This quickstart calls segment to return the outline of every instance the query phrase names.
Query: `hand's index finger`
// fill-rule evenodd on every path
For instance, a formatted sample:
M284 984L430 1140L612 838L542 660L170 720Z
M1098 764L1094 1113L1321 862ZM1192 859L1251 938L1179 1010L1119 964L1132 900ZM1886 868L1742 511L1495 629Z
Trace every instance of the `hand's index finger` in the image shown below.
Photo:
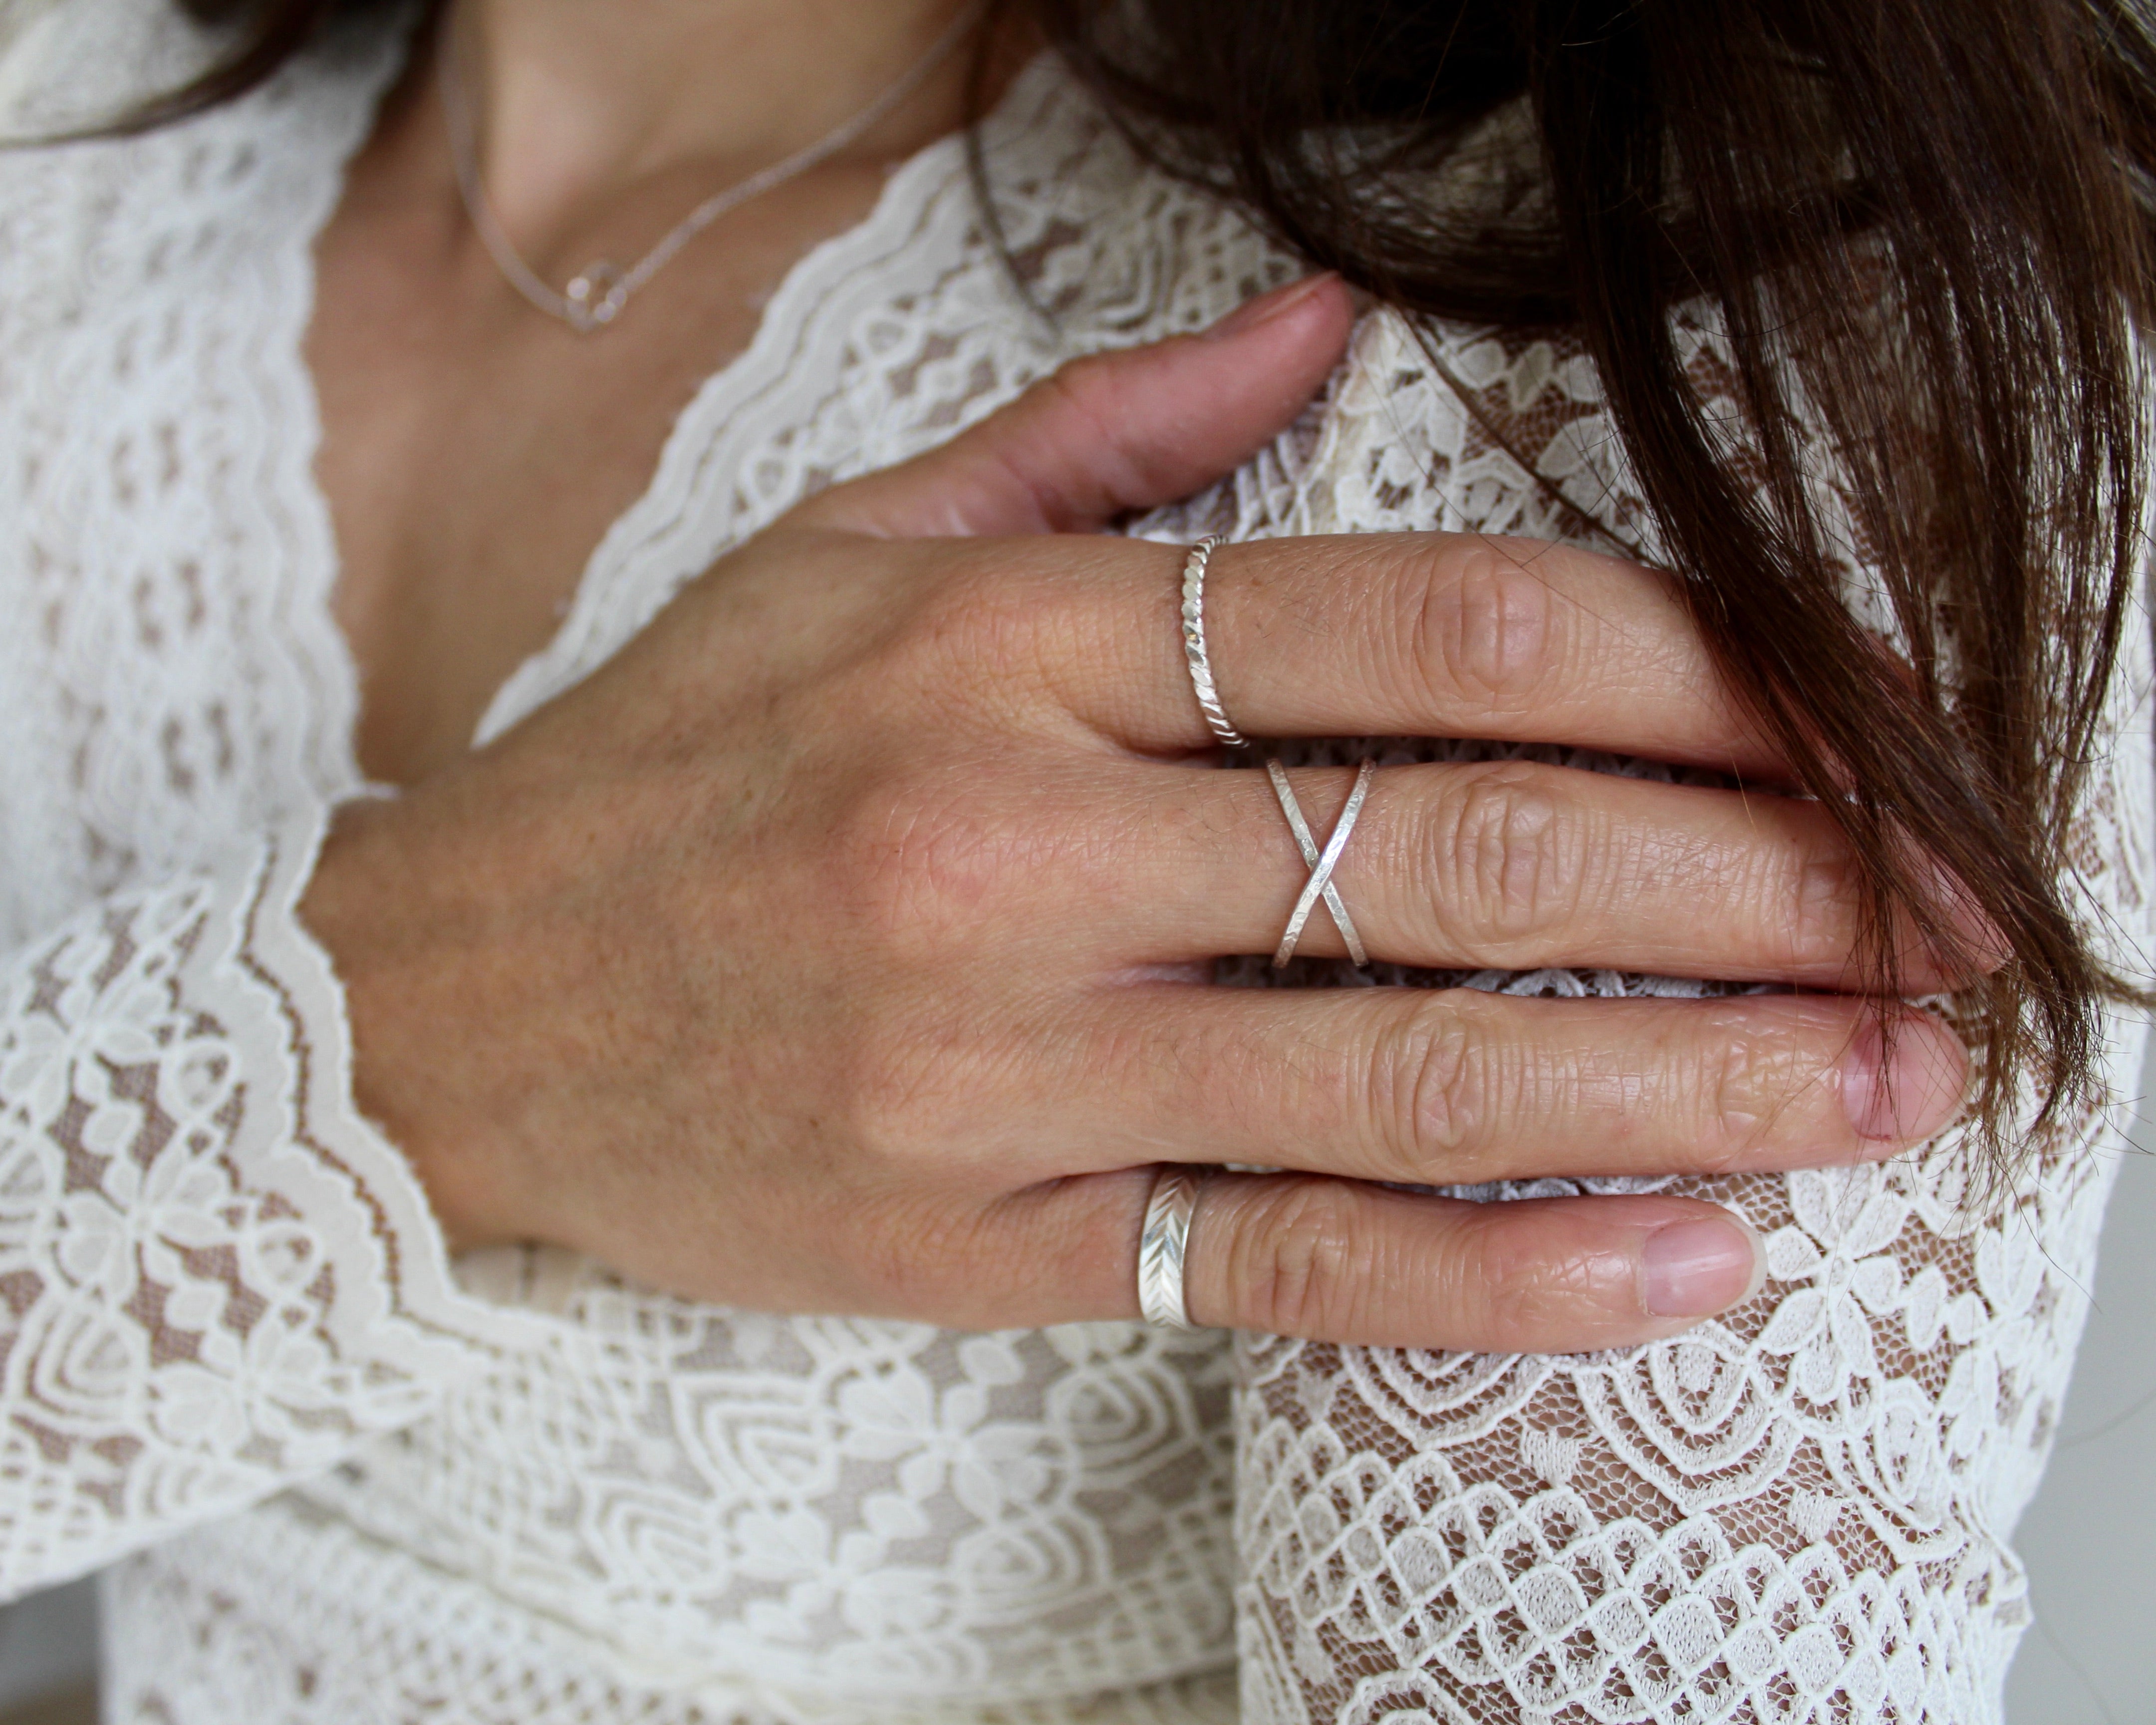
M1401 735L1469 737L1588 747L1769 779L1784 777L1776 750L1728 692L1671 579L1628 562L1548 542L1470 534L1421 533L1268 540L1221 547L1211 558L1204 605L1207 648L1219 696L1233 723L1253 737ZM1099 647L1065 669L1065 697L1089 721L1141 750L1205 747L1212 740L1191 691L1177 616L1181 552L1162 547L1073 599L1089 614L1085 636Z

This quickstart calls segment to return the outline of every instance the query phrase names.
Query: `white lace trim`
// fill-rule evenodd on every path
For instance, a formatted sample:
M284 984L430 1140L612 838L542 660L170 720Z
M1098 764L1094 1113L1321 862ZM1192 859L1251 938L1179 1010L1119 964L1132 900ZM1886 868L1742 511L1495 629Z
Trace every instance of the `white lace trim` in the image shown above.
M140 1544L145 1533L219 1517L337 1461L367 1435L399 1429L431 1412L441 1383L472 1363L471 1336L511 1332L515 1320L454 1293L434 1229L408 1178L382 1178L398 1159L338 1093L344 1050L318 1031L339 1024L333 978L294 919L293 903L311 866L319 824L304 818L219 870L107 896L9 958L0 975L0 1271L8 1310L0 1466L8 1502L0 1581L10 1592L93 1568Z
M427 1410L438 1383L484 1346L515 1341L529 1324L454 1291L439 1235L399 1155L351 1108L348 1047L336 982L293 916L328 798L350 789L353 676L326 604L335 566L327 515L310 475L316 428L305 371L273 358L298 351L312 294L308 240L336 200L336 176L264 150L256 121L230 115L173 139L15 156L0 220L11 280L0 306L0 469L9 629L1 641L10 746L0 762L0 930L5 930L4 1223L0 1272L11 1292L0 1473L27 1495L0 1537L0 1583L18 1589L92 1567L162 1528L232 1512ZM38 69L80 59L98 74L90 110L107 112L188 59L190 33L80 8L47 13L8 63L20 121L27 100L65 89ZM362 135L372 99L363 78L308 116L341 149ZM244 280L252 325L203 289ZM218 199L245 193L249 221L222 220ZM289 90L263 100L273 116L293 105ZM269 835L235 856L235 834Z

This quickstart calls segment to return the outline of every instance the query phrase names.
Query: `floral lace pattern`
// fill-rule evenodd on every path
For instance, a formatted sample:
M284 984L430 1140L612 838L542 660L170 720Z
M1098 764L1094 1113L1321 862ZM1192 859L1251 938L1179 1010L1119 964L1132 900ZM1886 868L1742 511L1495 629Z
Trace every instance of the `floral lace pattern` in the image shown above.
M122 1698L122 1718L357 1722L473 1720L512 1725L768 1725L778 1719L822 1725L1218 1725L1235 1717L1234 1671L1224 1668L1109 1692L965 1708L798 1692L739 1677L713 1685L690 1673L634 1669L614 1647L507 1599L479 1579L420 1563L298 1500L286 1498L129 1562L108 1578L104 1604L126 1634L107 1638L106 1691Z
M0 1579L18 1589L110 1562L110 1717L175 1722L514 1720L533 1725L890 1718L1217 1721L1250 1718L1644 1721L1981 1718L2021 1613L2006 1535L2049 1438L2105 1184L2102 1120L2062 1136L2007 1218L1965 1217L1952 1141L1883 1168L1712 1186L1770 1235L1774 1279L1751 1306L1658 1349L1555 1361L1379 1353L1096 1325L999 1336L732 1312L657 1296L560 1252L492 1253L449 1270L409 1172L350 1105L336 985L291 915L325 807L354 791L352 674L327 608L336 554L311 466L317 430L300 345L311 300L310 248L397 55L394 42L338 40L243 103L150 136L0 161L0 578L18 626L0 639L0 904L14 949L0 973ZM1043 65L987 123L1007 264L983 229L957 142L933 146L895 175L871 218L796 267L751 347L683 412L647 494L607 534L557 637L504 686L482 729L490 736L604 661L707 563L815 488L930 448L1073 354L1199 326L1293 270L1233 216L1139 168L1082 97ZM1325 404L1211 494L1142 525L1162 536L1462 528L1645 542L1584 362L1554 346L1451 330L1430 353L1373 317ZM0 94L18 128L115 108L200 50L154 0L67 0L0 59ZM2130 936L2145 927L2147 762L2127 749L2090 805L2081 855L2092 909ZM1686 992L1697 985L1563 972L1453 979L1532 992Z
M11 1589L93 1567L140 1544L146 1528L175 1529L223 1513L334 1463L364 1436L400 1429L429 1411L443 1366L461 1353L407 1301L427 1280L394 1259L399 1240L425 1241L424 1212L394 1187L381 1196L358 1189L339 1150L365 1146L309 1106L310 1058L295 1041L296 984L321 996L328 978L285 932L313 851L315 823L302 820L218 872L110 896L12 957L0 973L0 1274L11 1322L0 1340L8 1418L0 1445L7 1512L0 1555Z
M1239 1337L1238 1532L1244 1717L1253 1723L1420 1717L1459 1725L1658 1725L1676 1720L1805 1725L1859 1719L1938 1725L1997 1718L2005 1667L2028 1614L2020 1572L2005 1542L2048 1452L2079 1332L2120 1122L2094 1110L2058 1127L2003 1209L1974 1206L1959 1132L1878 1167L1706 1180L1540 1182L1476 1193L1491 1199L1642 1188L1708 1196L1746 1214L1768 1240L1769 1281L1748 1304L1656 1347L1592 1356L1511 1358L1366 1351L1254 1337ZM1305 531L1417 526L1416 484L1445 493L1460 524L1548 537L1578 537L1582 516L1619 543L1652 543L1582 362L1555 346L1453 331L1427 352L1374 325L1326 428L1325 477L1287 516ZM2112 715L2122 745L2090 788L2072 842L2079 891L2120 968L2145 974L2152 827L2146 641L2137 633ZM1697 983L1563 971L1383 978L1573 995L1700 993ZM2115 1027L2110 1094L2131 1094L2143 1040L2136 1024ZM1713 331L1689 328L1695 377L1712 382ZM1383 753L1448 759L1489 750L1394 743ZM1519 750L1609 771L1661 770L1557 751ZM1312 967L1307 980L1356 981L1337 964Z
M336 194L319 166L264 152L254 121L230 116L163 142L12 153L1 205L0 575L13 626L0 639L9 746L0 764L0 1286L6 1289L0 1579L10 1591L90 1568L166 1532L234 1511L427 1410L439 1378L478 1338L512 1335L514 1322L457 1295L424 1204L391 1148L342 1101L343 1022L335 981L291 915L327 798L350 790L351 675L326 606L333 562L326 513L309 480L313 432L304 377L257 362L261 342L298 348L309 287L305 245L259 245L264 234L320 221ZM108 13L45 12L5 64L10 119L26 131L115 110L145 66L184 67L187 34L157 15L116 33ZM308 122L341 149L362 133L380 47L339 69ZM227 280L254 283L253 322L217 311ZM35 74L45 49L86 70L81 87ZM220 201L253 200L249 224L229 221Z

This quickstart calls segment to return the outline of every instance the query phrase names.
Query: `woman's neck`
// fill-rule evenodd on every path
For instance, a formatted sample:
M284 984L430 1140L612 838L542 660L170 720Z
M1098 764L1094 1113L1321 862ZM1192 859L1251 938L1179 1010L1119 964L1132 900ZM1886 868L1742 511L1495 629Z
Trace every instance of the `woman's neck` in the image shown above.
M477 144L489 198L507 231L536 254L639 182L695 167L715 187L748 176L824 136L872 103L947 31L970 0L456 0L445 21L444 50L455 54L475 112ZM903 105L853 148L870 160L900 158L961 122L968 54L954 53Z

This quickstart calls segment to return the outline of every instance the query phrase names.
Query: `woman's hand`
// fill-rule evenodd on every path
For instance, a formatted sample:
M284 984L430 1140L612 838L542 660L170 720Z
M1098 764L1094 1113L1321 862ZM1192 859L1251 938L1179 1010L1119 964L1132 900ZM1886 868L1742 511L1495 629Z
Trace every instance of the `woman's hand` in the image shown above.
M349 988L361 1103L405 1147L459 1245L529 1237L581 1250L662 1289L750 1308L885 1315L983 1328L1133 1316L1139 1225L1157 1163L1265 1164L1291 1172L1210 1179L1192 1229L1187 1298L1199 1322L1378 1344L1563 1351L1668 1334L1744 1296L1758 1272L1752 1236L1712 1204L1661 1195L1469 1204L1386 1189L1505 1178L1788 1168L1885 1156L1949 1122L1965 1082L1959 1045L1923 1014L1834 994L1568 1002L1424 989L1240 990L1206 985L1214 954L1270 952L1307 875L1263 772L1214 771L1177 631L1181 551L1098 532L1120 513L1184 495L1235 465L1293 414L1339 357L1351 314L1339 286L1321 280L1260 301L1216 333L1076 365L932 456L820 495L721 562L590 680L400 800L345 810L305 907ZM1415 734L1546 740L1773 775L1664 580L1622 562L1537 543L1434 535L1270 542L1218 552L1207 593L1211 655L1230 715L1255 736ZM1849 855L1828 819L1806 803L1515 763L1385 769L1334 877L1374 958L1445 968L1569 965L1841 986L1857 933ZM1348 773L1292 776L1321 834L1345 800ZM1881 1071L1880 1012L1900 1016L1892 1075ZM1322 910L1303 949L1342 950ZM1938 984L1912 943L1907 985Z

